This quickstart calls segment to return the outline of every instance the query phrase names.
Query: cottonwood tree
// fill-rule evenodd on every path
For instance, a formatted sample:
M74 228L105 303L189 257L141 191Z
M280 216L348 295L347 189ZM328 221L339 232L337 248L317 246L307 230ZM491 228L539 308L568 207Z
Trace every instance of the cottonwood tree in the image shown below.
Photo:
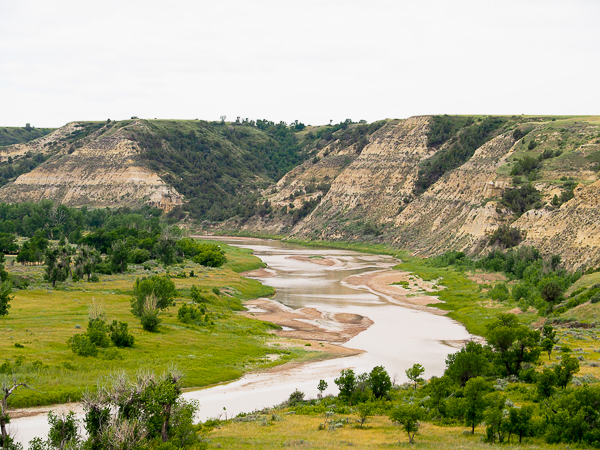
M328 383L324 380L321 379L319 382L318 387L317 387L319 392L318 397L318 398L322 398L323 394L323 393L328 387Z
M419 421L424 417L424 410L419 406L412 404L401 404L392 410L389 416L392 421L401 425L404 430L407 434L411 444L414 443L414 438L419 429L420 423Z
M87 281L90 281L91 276L93 272L101 261L101 256L99 252L86 246L80 246L79 250L75 258L74 263L75 268L74 273L82 280L85 274L87 277Z
M541 346L543 350L547 352L549 359L551 359L551 354L554 347L558 340L556 336L556 332L551 325L544 325L542 329L541 336Z
M487 325L486 339L495 352L495 360L499 369L503 370L508 375L518 375L523 363L527 362L534 364L538 361L541 351L539 347L540 335L540 331L532 330L527 326L520 323L516 315L507 313L503 313L498 315L496 320Z
M414 388L416 392L418 382L419 383L425 380L420 376L425 372L425 368L421 365L417 363L418 364L415 364L410 368L405 371L406 374L409 380L413 383L414 383Z
M484 346L477 342L471 341L466 344L460 351L449 355L446 360L447 369L444 373L456 383L463 387L469 379L480 376L484 376L488 374L490 370L490 361L493 357L492 351L488 346Z
M11 376L5 375L0 378L1 388L0 386L1 391L0 395L2 395L0 403L0 443L2 448L10 448L9 446L12 442L12 440L8 434L7 430L7 426L10 421L8 414L8 399L16 390L22 387L26 388L30 387L25 382L21 381L14 375Z
M96 392L85 395L82 403L85 411L84 423L89 436L87 445L92 449L116 450L139 447L143 442L158 439L163 442L172 441L176 448L184 447L196 439L193 425L193 418L198 408L197 403L184 401L179 398L181 394L181 374L174 368L159 376L152 373L141 373L132 378L122 374L113 375L104 386L100 386Z
M55 287L57 281L61 282L67 279L71 272L71 255L69 251L66 247L60 247L56 248L52 248L45 251L45 263L46 267L44 276L47 281L52 282L52 287Z
M374 396L378 399L383 397L387 395L392 387L392 383L388 373L383 366L377 366L369 373L368 380L368 384L370 387Z
M475 427L483 420L484 412L487 406L486 395L491 388L490 384L482 377L478 377L469 380L466 384L464 390L464 412L466 425L471 427L471 433L474 434Z
M148 331L156 331L160 322L158 316L160 312L170 306L177 293L173 282L169 277L155 275L151 277L138 278L134 285L133 296L131 300L132 307L131 311L136 317L140 318L143 328Z

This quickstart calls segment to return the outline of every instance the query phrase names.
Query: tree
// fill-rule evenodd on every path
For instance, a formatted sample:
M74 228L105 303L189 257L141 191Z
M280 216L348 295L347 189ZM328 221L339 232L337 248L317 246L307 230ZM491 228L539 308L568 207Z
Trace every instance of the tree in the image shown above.
M374 412L374 405L371 401L367 402L359 403L356 407L359 418L358 422L362 428L365 422L367 421L368 417L372 416Z
M50 429L48 435L48 443L50 448L61 449L71 448L77 445L79 441L78 428L78 421L75 416L75 415L72 411L65 415L58 416L51 412L48 415L48 421L50 425Z
M554 347L557 341L556 332L551 325L543 325L541 336L541 346L543 350L547 352L549 360L551 359L551 354Z
M464 390L464 406L465 424L471 427L473 435L475 427L483 420L483 414L487 405L486 394L491 388L490 384L482 377L477 377L469 380L466 384Z
M339 391L339 396L345 399L350 402L354 393L355 393L357 386L357 381L355 373L352 369L345 369L341 371L341 372L339 377L334 380L335 383L338 387Z
M553 305L559 303L563 298L563 290L561 286L555 281L549 281L541 288L540 293L541 297L549 304L548 308L551 312Z
M0 443L3 448L7 447L12 441L7 432L7 426L10 421L10 417L8 415L8 398L20 387L28 388L29 386L24 382L19 381L16 376L10 377L6 375L0 379L0 386L2 398L0 400Z
M10 301L15 297L10 295L12 292L12 281L4 281L0 287L0 317L8 315L8 311L10 307Z
M454 392L451 379L445 375L441 377L432 377L424 388L429 397L428 406L434 408L439 416L443 416L445 412L445 407L446 399Z
M392 410L389 416L390 420L401 425L407 434L409 439L409 443L414 443L414 437L418 431L420 425L419 421L423 418L424 414L423 409L413 404L400 404Z
M10 307L10 302L14 297L11 296L12 290L12 282L10 281L8 272L4 268L4 254L0 252L0 283L1 281L0 290L0 317L8 315L8 311Z
M171 265L175 262L175 258L176 240L166 229L158 240L154 247L154 253L157 254L160 260L166 268Z
M377 366L372 369L369 375L368 380L368 384L372 391L374 396L378 399L383 397L387 395L392 387L392 383L390 378L387 372L383 366Z
M536 385L537 392L539 396L543 399L549 398L553 395L557 381L555 372L548 368L544 368L542 372L538 375Z
M101 261L101 256L99 252L86 246L80 246L74 262L75 269L74 271L77 276L81 279L85 276L87 276L87 281L90 281L91 275L96 269L98 265Z
M155 308L162 311L172 304L173 300L177 294L174 283L169 277L165 276L154 275L150 277L137 278L134 284L133 295L131 300L132 308L131 312L137 317L141 317L145 309L147 309L147 302L150 297L154 296L156 300Z
M6 254L7 253L14 254L19 251L19 247L16 241L16 236L11 233L0 232L0 253Z
M112 243L111 250L111 263L114 271L118 271L124 274L127 270L130 250L130 245L124 240L120 240Z
M506 422L504 414L506 401L506 398L503 393L495 392L487 395L487 407L484 413L484 419L486 426L486 438L487 442L493 443L497 441L502 444L504 438L505 424Z
M318 397L322 399L323 393L328 387L328 385L326 381L321 379L319 382L318 387L317 387L319 392Z
M540 349L538 345L540 338L540 332L529 328L519 322L516 315L507 313L503 313L498 315L496 320L488 324L486 336L488 342L495 352L495 358L497 365L505 371L507 375L518 375L524 362L536 363L539 358L540 353Z
M416 392L418 382L423 382L424 380L421 376L425 371L424 367L417 363L410 368L405 371L406 374L409 380L413 383L414 383L414 388Z
M494 357L490 348L474 341L470 341L458 352L449 355L446 360L446 367L445 375L463 388L469 379L480 376L484 376L488 374L490 370L490 360Z
M562 351L562 359L560 364L554 367L554 373L556 380L556 385L562 389L566 388L567 384L572 380L575 373L579 372L580 368L579 362L576 358L571 356L567 351Z
M171 370L158 377L153 373L141 373L132 379L124 374L114 375L95 392L86 394L82 402L85 413L84 424L89 437L85 447L97 450L117 450L133 448L146 448L144 443L158 438L163 442L172 442L173 446L163 448L179 448L188 446L197 439L193 430L193 418L198 408L197 403L180 400L181 390L180 382L181 376L176 370Z
M515 434L519 436L519 444L521 444L523 436L524 437L533 435L533 426L532 422L533 410L532 406L524 406L520 408L510 408L507 426L509 434L509 445L510 443L510 435Z
M68 278L71 270L70 266L71 262L71 257L67 247L60 247L58 248L51 248L46 250L45 255L45 263L46 267L45 274L45 279L50 282L52 282L52 287L55 287L57 281L62 282Z

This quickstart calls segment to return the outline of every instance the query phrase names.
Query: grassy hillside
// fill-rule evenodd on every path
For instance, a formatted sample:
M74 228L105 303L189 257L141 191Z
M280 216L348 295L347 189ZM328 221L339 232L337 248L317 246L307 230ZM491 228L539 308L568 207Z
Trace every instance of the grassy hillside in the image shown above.
M48 134L55 130L54 128L17 127L0 127L0 147L28 142Z
M187 202L184 209L197 219L206 220L224 220L237 215L248 217L257 212L259 191L275 182L288 171L307 157L295 132L285 125L260 120L257 124L195 121L173 121L156 120L144 121L146 128L135 131L132 135L142 149L142 157L148 166L186 197Z

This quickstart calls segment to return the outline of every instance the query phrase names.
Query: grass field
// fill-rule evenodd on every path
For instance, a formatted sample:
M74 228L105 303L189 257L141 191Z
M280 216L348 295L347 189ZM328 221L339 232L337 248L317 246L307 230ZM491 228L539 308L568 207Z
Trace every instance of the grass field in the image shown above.
M423 422L413 444L409 444L406 433L384 416L371 417L363 429L354 423L358 417L354 415L333 417L333 419L348 418L350 423L334 431L318 430L319 424L324 422L324 417L289 415L285 409L266 413L251 422L232 422L208 432L205 436L208 443L208 448L249 449L265 450L286 448L293 449L338 449L343 448L362 449L385 448L430 448L443 450L468 449L483 449L500 448L483 442L485 431L484 426L477 427L474 435L464 433L467 427L441 426ZM523 445L518 446L514 437L511 445L503 444L501 448L564 448L564 446L550 445L541 440L530 438L524 440Z
M198 387L236 379L245 372L268 367L296 358L323 357L317 352L309 352L301 347L280 349L272 345L273 337L268 332L272 325L238 315L233 310L242 309L241 300L271 295L274 291L255 280L245 279L238 273L263 266L262 262L247 250L221 245L225 248L228 260L225 266L217 269L207 268L191 263L171 268L170 273L179 293L176 304L161 315L162 321L159 333L150 333L143 330L138 320L130 313L130 295L135 277L165 272L156 265L150 273L135 265L133 272L122 275L101 276L100 283L73 282L57 283L57 290L41 280L43 267L12 265L8 257L7 268L10 272L34 278L35 282L26 290L15 291L9 315L0 320L0 372L9 373L14 371L27 380L35 390L20 390L10 398L10 407L20 407L59 403L78 400L86 389L94 387L99 379L115 371L135 372L141 369L162 370L174 364L185 373L184 387ZM85 332L89 308L92 303L102 304L108 321L117 320L127 322L135 340L134 348L103 351L97 357L81 357L74 354L67 345L67 339L77 333ZM177 320L177 311L182 301L189 301L189 289L195 284L209 298L208 309L215 322L214 326L185 325ZM175 278L175 274L182 272L189 274L192 269L197 275L193 278ZM222 295L214 295L212 287L220 289Z

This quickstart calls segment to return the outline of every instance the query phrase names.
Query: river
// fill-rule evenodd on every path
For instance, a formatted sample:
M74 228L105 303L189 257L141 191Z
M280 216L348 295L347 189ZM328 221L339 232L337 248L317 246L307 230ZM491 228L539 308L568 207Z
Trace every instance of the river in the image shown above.
M388 269L397 262L390 257L336 249L310 248L272 240L220 238L224 243L250 249L266 264L273 276L259 279L262 283L276 288L275 300L291 308L311 307L324 312L361 314L374 322L368 329L355 336L343 345L350 348L364 350L360 355L310 363L285 370L248 374L234 382L205 389L183 393L183 398L199 400L201 406L199 421L215 416L228 417L281 403L297 388L310 397L316 397L318 380L323 379L330 385L326 393L337 393L334 380L342 369L351 368L359 373L370 371L374 366L383 365L397 384L406 381L405 370L417 362L425 367L425 378L443 374L446 356L457 350L445 342L468 340L472 337L461 324L447 317L397 305L384 295L362 286L351 286L343 280L350 276ZM12 427L17 433L17 440L25 444L34 437L47 434L46 414L12 420ZM315 263L310 257L332 259L336 264L329 266ZM78 413L79 407L75 404L74 408Z

